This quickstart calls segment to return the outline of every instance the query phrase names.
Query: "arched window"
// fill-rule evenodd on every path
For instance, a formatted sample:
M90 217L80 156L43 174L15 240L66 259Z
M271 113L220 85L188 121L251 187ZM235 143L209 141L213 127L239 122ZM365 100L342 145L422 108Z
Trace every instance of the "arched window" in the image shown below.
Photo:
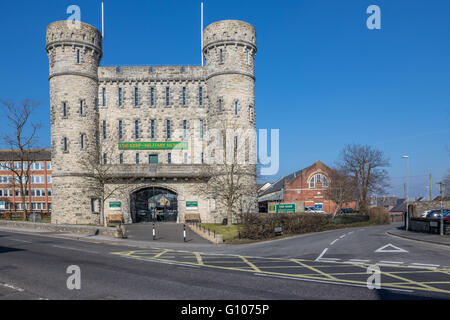
M324 175L319 173L312 176L309 182L309 188L312 189L316 188L316 186L319 187L318 184L320 184L322 188L327 188L328 186L328 178Z

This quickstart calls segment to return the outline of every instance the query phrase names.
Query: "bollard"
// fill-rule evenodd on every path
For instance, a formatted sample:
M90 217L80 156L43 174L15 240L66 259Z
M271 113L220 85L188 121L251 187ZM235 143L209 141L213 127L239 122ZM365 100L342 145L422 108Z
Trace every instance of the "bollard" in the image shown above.
M154 242L156 239L156 234L155 225L153 222L153 238Z
M186 242L186 225L184 225L184 230L183 234L184 238L184 242Z

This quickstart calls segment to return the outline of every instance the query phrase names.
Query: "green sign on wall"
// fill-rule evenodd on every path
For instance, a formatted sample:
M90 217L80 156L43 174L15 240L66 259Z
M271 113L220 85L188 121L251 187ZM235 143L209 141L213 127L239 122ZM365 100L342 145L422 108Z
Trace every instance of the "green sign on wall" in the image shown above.
M196 201L187 201L186 204L186 208L198 208L198 202Z
M121 208L121 202L110 202L109 205L110 208Z
M276 206L276 213L295 213L296 209L295 204L280 204Z
M188 149L188 142L121 142L123 143L119 143L119 150L174 150L172 149L179 150L184 150Z

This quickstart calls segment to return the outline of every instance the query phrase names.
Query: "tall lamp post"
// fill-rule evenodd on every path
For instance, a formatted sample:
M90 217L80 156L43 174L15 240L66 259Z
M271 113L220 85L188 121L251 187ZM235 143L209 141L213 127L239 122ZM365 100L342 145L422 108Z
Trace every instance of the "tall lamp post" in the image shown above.
M443 195L444 189L446 185L444 183L440 182L436 184L439 190L440 196L440 205L441 209L440 222L440 235L443 236L444 234L444 227L443 210Z
M405 197L406 197L405 201L406 205L406 231L410 230L409 229L409 212L408 201L409 183L409 156L406 155L401 157L404 159L406 159L406 192Z

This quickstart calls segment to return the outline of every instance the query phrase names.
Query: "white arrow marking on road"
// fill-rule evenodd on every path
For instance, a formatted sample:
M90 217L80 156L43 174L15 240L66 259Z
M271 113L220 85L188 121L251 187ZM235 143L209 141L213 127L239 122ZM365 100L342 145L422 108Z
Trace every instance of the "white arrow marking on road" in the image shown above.
M388 244L380 248L375 251L377 253L406 253L409 252L401 248L395 246L391 244ZM392 249L386 249L390 247Z

